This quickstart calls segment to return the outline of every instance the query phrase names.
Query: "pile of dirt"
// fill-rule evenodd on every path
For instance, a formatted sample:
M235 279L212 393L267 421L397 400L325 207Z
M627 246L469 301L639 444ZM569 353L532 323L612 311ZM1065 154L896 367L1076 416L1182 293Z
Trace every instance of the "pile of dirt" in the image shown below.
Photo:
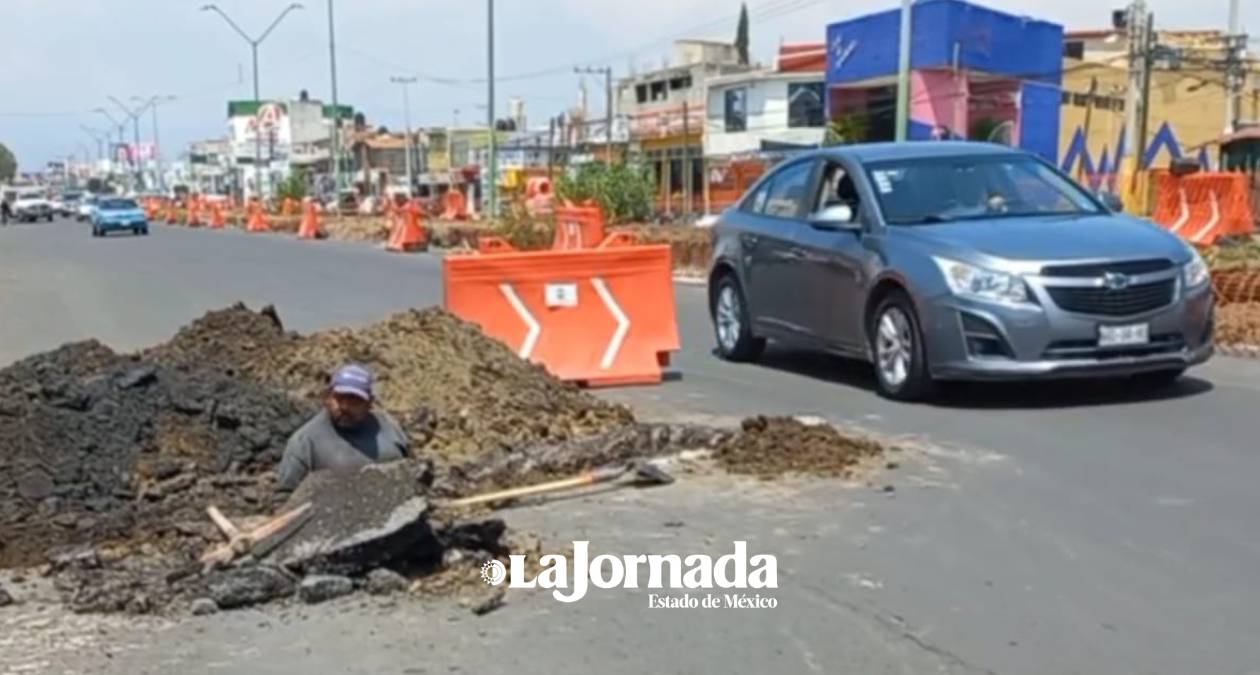
M170 340L147 350L142 354L144 358L183 370L216 369L228 375L240 375L248 364L294 337L285 335L282 323L274 307L269 305L257 312L251 311L241 302L224 309L211 311L178 330Z
M1218 306L1216 310L1216 321L1215 338L1218 343L1224 345L1260 345L1260 302L1230 304Z
M364 328L331 330L303 336L285 333L273 309L254 312L238 305L208 314L179 332L171 342L148 351L145 357L179 367L212 367L224 372L240 374L262 384L282 389L303 400L315 401L324 393L330 373L345 362L366 364L376 375L378 404L398 419L421 452L448 463L488 452L505 452L529 445L564 440L603 432L634 422L627 408L606 403L573 386L556 380L540 367L523 361L505 345L484 335L477 326L436 308L406 311Z
M729 472L771 478L790 473L851 478L862 462L880 456L885 450L884 446L875 440L846 434L828 424L809 424L790 417L759 417L745 419L742 424L742 433L733 435L715 451L715 459Z
M0 372L0 452L0 566L36 564L58 548L104 543L172 545L187 538L214 537L203 512L212 503L240 512L267 511L272 492L270 471L280 458L287 437L314 408L252 383L206 371L183 372L134 357L119 356L94 343L80 343L29 358Z

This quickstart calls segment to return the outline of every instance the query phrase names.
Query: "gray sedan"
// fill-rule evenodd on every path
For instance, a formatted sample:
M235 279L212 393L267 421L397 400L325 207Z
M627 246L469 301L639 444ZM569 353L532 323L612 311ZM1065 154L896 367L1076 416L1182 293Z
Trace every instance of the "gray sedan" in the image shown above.
M769 340L873 361L879 394L908 401L930 397L938 380L1000 380L1092 376L1134 376L1156 385L1170 382L1212 354L1213 303L1208 269L1196 251L1170 232L1108 206L1046 162L1030 154L993 145L956 142L851 145L799 155L780 164L719 218L709 279L709 297L719 356L736 361L756 360Z

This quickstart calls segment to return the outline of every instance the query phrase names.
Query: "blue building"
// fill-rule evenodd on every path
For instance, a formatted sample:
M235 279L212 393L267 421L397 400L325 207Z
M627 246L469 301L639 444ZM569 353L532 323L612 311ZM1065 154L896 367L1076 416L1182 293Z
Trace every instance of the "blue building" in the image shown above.
M1063 27L1054 23L1004 13L959 0L919 0L912 9L910 116L909 139L963 138L1000 141L1038 153L1052 162L1056 160L1059 138L1063 42ZM894 137L899 38L900 8L829 24L827 31L827 100L829 116L862 140L890 140Z

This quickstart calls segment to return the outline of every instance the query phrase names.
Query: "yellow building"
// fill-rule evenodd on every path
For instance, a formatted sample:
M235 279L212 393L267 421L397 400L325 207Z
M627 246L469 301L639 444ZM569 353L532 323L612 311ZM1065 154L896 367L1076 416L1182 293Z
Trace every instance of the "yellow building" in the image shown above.
M1116 156L1125 125L1125 107L1128 84L1127 37L1123 28L1065 33L1065 53L1060 138L1060 165L1075 176L1091 179L1090 173L1106 178L1114 174L1118 164ZM1198 158L1202 151L1214 166L1216 159L1204 149L1224 131L1226 99L1225 77L1218 64L1224 59L1224 36L1220 30L1194 31L1158 31L1158 44L1173 47L1177 54L1157 61L1151 75L1150 112L1146 137L1140 157L1150 159L1150 167L1164 167L1175 154ZM1246 80L1238 116L1260 121L1260 92L1254 76ZM1133 144L1124 141L1124 153L1131 156Z

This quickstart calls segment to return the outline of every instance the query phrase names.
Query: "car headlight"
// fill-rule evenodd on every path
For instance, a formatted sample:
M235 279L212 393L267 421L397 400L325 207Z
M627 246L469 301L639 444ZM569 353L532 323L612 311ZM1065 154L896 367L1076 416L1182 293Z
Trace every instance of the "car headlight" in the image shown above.
M1186 288L1196 288L1206 284L1210 281L1210 272L1206 263L1198 252L1191 248L1192 260L1183 266L1183 282Z
M934 257L933 259L940 268L951 291L956 295L986 301L1013 304L1031 304L1026 284L1020 276L983 268L952 260Z

